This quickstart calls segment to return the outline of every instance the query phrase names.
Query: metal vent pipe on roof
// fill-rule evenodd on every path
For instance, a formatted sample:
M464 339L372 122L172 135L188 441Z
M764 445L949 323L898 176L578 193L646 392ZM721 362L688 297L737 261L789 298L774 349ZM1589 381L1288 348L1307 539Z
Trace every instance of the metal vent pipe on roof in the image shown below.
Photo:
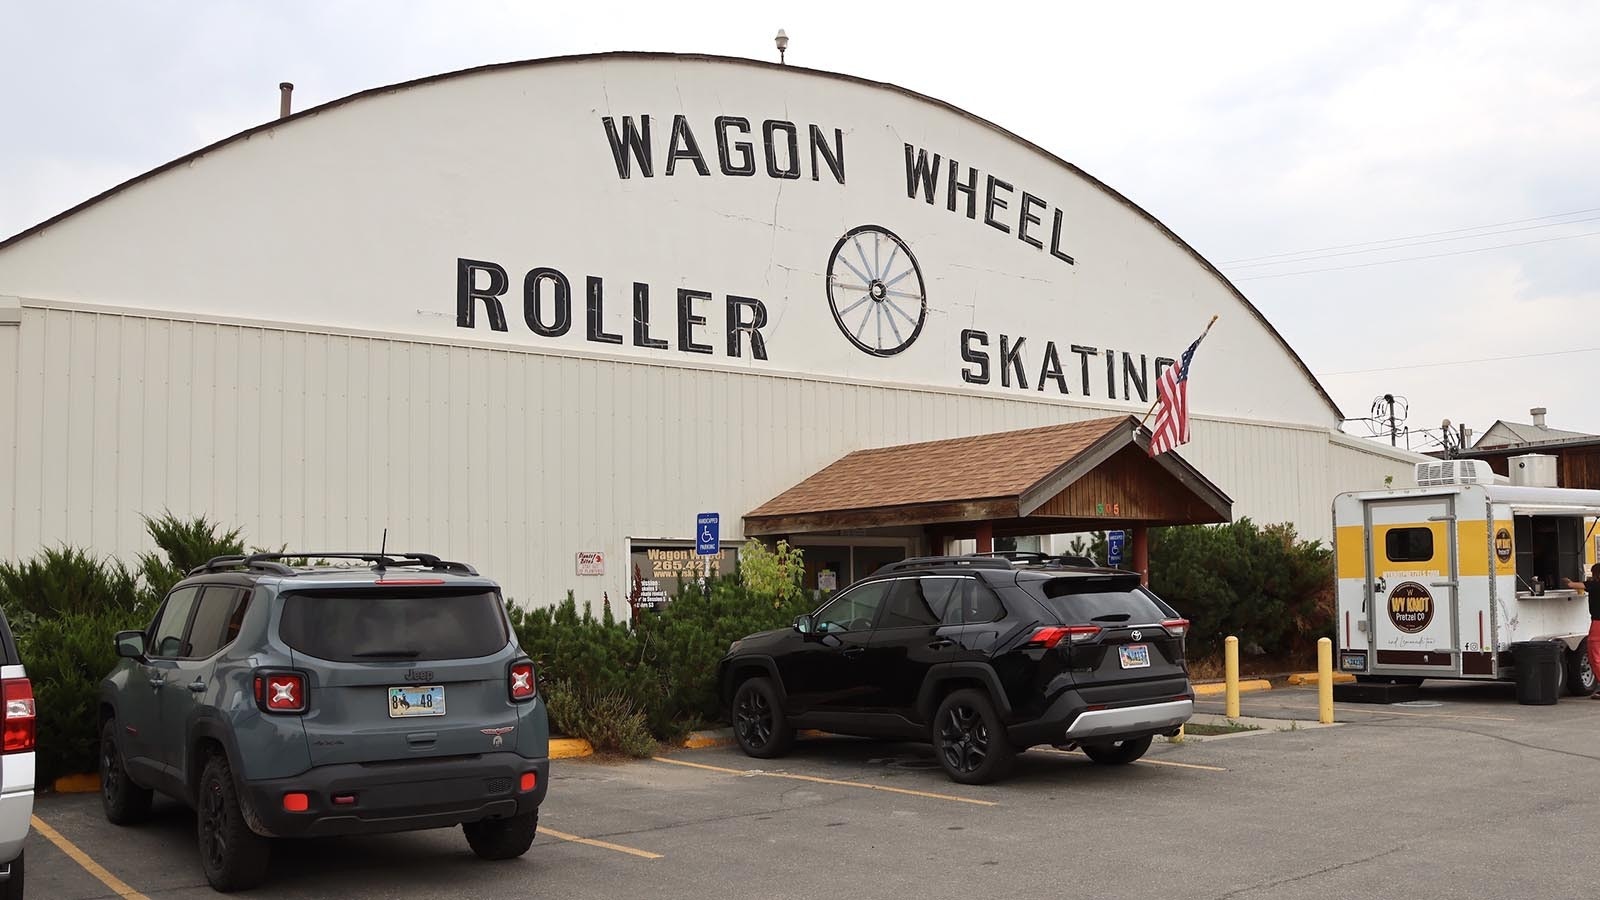
M292 100L293 84L289 82L283 82L279 84L280 96L280 100L279 119L287 117L291 114Z
M1546 422L1547 408L1543 407L1537 407L1530 410L1530 414L1532 417L1534 426L1540 429L1547 428Z

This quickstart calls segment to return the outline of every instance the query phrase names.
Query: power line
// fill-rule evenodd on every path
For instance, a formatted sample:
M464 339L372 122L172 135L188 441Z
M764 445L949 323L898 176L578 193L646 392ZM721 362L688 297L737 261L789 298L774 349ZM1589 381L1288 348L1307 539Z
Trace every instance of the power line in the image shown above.
M1599 207L1509 221L1391 238L1300 250L1222 261L1218 266L1228 266L1268 259L1272 259L1360 247L1453 234L1527 223L1584 214L1600 212Z
M1251 263L1226 267L1233 270L1295 264L1345 256L1383 252L1391 250L1420 246L1461 241L1568 225L1600 221L1600 215L1580 219L1511 228L1472 234L1395 244L1387 246L1303 256L1289 259Z
M1357 269L1406 262L1456 256L1492 250L1527 246L1571 239L1600 235L1600 231L1590 232L1519 242L1487 246L1440 253L1407 257L1356 264L1290 272L1247 276L1230 280L1236 281L1258 280Z
M1331 377L1336 376L1383 373L1395 371L1442 367L1492 362L1540 358L1596 352L1600 352L1600 347L1563 350L1449 361L1378 368L1317 373L1317 377Z

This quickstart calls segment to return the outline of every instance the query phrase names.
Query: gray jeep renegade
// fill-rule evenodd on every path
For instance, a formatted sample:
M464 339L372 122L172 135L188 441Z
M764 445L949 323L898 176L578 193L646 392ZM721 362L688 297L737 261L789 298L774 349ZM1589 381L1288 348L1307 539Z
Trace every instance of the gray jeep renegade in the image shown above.
M296 553L219 557L194 570L169 593L148 629L117 634L118 663L100 690L102 802L108 820L125 826L147 817L155 790L195 807L201 864L212 887L227 892L257 885L266 875L271 838L365 834L461 825L471 849L486 860L518 857L531 846L548 780L548 727L532 664L518 647L497 585L468 566L426 554ZM344 566L290 564L305 559L349 561Z

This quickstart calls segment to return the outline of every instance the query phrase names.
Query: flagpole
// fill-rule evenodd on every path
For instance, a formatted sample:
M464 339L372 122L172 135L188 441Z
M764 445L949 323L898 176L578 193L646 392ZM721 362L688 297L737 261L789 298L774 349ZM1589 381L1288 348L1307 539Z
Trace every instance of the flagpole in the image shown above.
M1140 421L1140 428L1144 427L1146 423L1159 405L1159 391L1156 400L1152 404ZM1218 319L1219 315L1214 314L1211 318L1197 343L1207 335Z

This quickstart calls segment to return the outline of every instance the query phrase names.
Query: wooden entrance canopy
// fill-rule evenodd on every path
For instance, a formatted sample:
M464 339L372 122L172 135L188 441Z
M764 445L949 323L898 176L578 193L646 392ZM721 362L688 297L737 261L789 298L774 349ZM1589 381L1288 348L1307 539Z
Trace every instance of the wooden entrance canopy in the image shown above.
M1232 500L1174 451L1152 458L1148 455L1149 433L1130 415L1015 431L857 451L847 455L744 516L744 532L751 537L916 526L948 537L969 536L979 530L997 535L1031 535L1168 525L1230 522Z

